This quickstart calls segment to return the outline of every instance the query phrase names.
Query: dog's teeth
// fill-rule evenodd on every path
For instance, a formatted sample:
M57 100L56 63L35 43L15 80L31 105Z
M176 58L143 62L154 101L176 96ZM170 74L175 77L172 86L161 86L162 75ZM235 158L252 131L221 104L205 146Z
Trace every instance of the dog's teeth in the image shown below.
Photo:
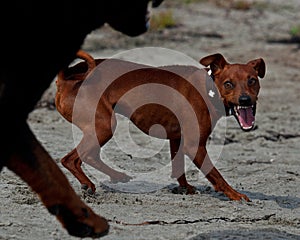
M253 104L252 106L239 106L235 107L235 110L238 109L236 110L243 109L253 108Z
M239 115L239 110L238 112L239 106L234 106L234 108L233 109L235 114L238 115ZM233 114L233 113L232 112L232 114Z

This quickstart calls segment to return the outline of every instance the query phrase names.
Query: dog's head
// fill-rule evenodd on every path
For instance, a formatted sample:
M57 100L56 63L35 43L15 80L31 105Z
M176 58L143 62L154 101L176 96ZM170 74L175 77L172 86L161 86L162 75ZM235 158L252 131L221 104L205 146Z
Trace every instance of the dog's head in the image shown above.
M266 68L264 60L261 58L250 61L246 64L229 64L221 54L217 53L212 55L207 56L201 59L200 63L205 66L210 68L212 77L219 91L226 109L227 115L234 115L243 131L248 131L253 129L255 121L256 103L260 88L259 79L264 77Z
M105 14L104 20L112 27L117 30L127 35L132 36L136 36L146 32L149 27L150 13L148 9L149 2L152 2L152 7L158 7L164 0L108 0L101 2L101 7L105 10L104 14Z

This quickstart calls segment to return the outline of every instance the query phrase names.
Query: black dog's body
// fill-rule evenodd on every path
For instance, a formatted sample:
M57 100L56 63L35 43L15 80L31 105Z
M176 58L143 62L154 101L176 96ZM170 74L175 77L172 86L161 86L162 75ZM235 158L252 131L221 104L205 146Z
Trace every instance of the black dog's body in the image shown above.
M132 0L125 1L121 0L75 1L71 0L49 1L25 1L17 0L2 2L1 8L2 12L0 16L1 36L0 108L1 112L0 124L1 138L0 171L5 165L27 182L34 191L38 193L41 200L51 213L56 215L70 234L82 237L89 236L99 236L106 233L108 228L107 222L92 212L78 197L70 186L67 180L48 154L38 142L32 133L26 121L29 113L33 110L37 102L53 80L58 71L68 65L74 58L78 50L81 46L87 34L107 23L115 29L131 36L135 36L144 33L147 29L147 6L150 0ZM153 5L159 5L161 0L153 1ZM83 218L83 209L85 213Z

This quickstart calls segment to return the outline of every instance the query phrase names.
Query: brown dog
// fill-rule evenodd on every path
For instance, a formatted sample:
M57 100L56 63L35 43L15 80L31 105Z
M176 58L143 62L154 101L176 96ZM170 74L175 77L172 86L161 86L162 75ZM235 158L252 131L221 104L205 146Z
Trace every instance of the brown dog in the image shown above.
M78 51L78 57L86 60L60 72L56 81L57 86L56 107L63 117L79 127L83 133L83 138L77 147L62 159L62 164L71 171L84 187L94 192L96 187L81 170L81 160L106 173L114 180L128 180L128 176L115 171L107 166L101 161L99 153L100 149L113 135L116 125L115 113L119 113L129 118L141 131L156 137L166 137L170 142L172 165L172 176L177 178L180 186L187 189L187 193L195 193L195 188L188 184L184 172L184 155L188 156L213 185L216 191L221 191L231 200L249 199L247 196L236 191L226 182L210 160L205 147L209 136L217 121L223 116L233 114L237 119L242 129L248 131L253 128L257 97L260 88L259 77L264 77L265 71L265 64L263 59L252 60L246 64L229 64L220 53L201 58L200 63L210 67L212 78L208 77L206 71L192 66L169 66L156 68L116 59L105 60L101 59L94 59L84 51ZM165 130L166 136L150 128L156 124L163 126ZM111 83L103 90L103 84L106 80ZM115 74L113 81L109 80ZM119 75L114 72L120 71Z

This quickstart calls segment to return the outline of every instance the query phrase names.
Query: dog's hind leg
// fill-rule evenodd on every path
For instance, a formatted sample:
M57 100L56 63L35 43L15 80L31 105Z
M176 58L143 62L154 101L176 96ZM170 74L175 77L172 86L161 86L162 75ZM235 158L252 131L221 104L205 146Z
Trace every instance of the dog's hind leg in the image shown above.
M172 164L172 173L171 178L176 178L179 184L178 193L180 193L184 192L187 194L193 194L196 192L196 188L188 183L186 179L185 171L185 167L184 154L182 150L182 145L184 144L180 144L182 139L170 139L170 148Z
M70 171L78 180L81 184L81 188L86 190L90 188L93 193L95 190L95 186L91 181L84 173L81 167L82 163L78 155L77 149L76 148L74 149L64 157L61 160L62 165Z
M78 179L81 184L83 189L87 190L92 193L95 192L95 186L90 179L86 176L81 167L82 161L109 176L112 182L126 182L130 181L131 177L124 173L115 170L110 167L103 162L100 157L100 149L107 142L112 138L113 132L115 128L116 122L113 122L112 125L105 124L102 122L96 122L97 129L102 130L96 133L97 137L87 130L83 133L83 137L78 146L62 159L62 164Z

